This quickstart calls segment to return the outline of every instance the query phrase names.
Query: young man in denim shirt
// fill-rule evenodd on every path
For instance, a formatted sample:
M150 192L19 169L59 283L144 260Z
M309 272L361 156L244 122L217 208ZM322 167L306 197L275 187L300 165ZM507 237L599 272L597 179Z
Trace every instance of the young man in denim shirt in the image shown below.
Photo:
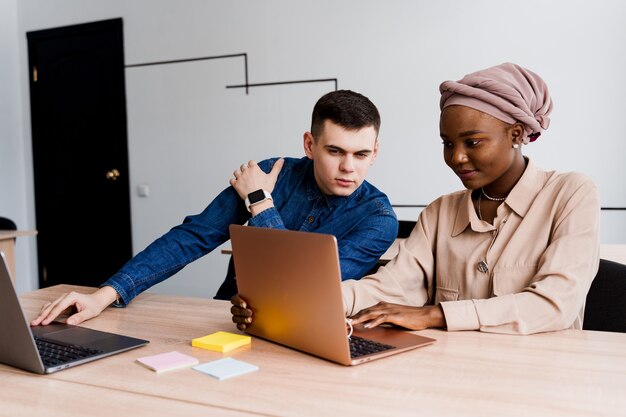
M141 292L173 275L189 263L205 255L229 239L228 225L248 222L249 226L266 227L334 234L338 241L342 280L359 278L370 270L395 239L397 232L397 220L387 197L364 179L378 152L379 113L372 102L360 94L345 89L325 94L315 105L312 117L311 131L304 134L305 158L273 158L256 163L252 161L243 164L234 171L229 187L220 193L202 213L185 218L182 224L173 228L134 257L117 273L92 294L71 293L43 306L41 314L31 324L47 324L72 305L78 312L68 318L67 323L76 324L96 316L114 301L119 306L125 306ZM227 277L215 298L228 299L237 292L235 280Z

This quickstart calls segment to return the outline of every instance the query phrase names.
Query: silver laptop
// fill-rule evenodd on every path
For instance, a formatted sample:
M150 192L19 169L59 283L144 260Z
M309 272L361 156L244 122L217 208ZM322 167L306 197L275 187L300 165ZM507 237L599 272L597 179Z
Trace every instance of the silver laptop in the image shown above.
M4 254L0 251L0 327L2 334L0 341L0 362L12 366L40 374L49 373L95 360L141 346L146 345L148 341L120 335L55 322L45 326L30 326L22 310L10 276Z
M231 225L230 230L238 291L253 311L253 321L246 331L251 334L344 365L354 365L434 343L434 339L391 328L378 326L372 329L356 328L349 338L344 312L341 289L341 276L336 238L332 235L246 226Z

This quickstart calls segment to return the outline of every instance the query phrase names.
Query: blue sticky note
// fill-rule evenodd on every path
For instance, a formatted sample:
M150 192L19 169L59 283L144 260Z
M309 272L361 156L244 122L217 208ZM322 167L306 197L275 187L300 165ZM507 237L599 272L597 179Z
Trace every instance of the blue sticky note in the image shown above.
M194 366L192 369L207 374L216 378L222 380L259 370L259 367L255 365L228 357Z

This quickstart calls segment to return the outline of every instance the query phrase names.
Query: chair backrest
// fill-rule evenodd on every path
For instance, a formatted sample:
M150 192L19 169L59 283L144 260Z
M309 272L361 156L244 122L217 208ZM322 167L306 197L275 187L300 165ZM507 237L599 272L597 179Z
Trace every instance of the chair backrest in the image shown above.
M234 295L238 293L238 288L237 288L233 256L231 254L230 258L226 278L218 289L214 299L221 300L230 300Z
M0 230L17 230L17 227L15 223L11 219L3 217L0 217Z
M586 303L583 324L583 330L592 330L618 332L622 332L626 333L626 265L608 260L601 259L598 272L592 284L586 299Z
M411 232L414 228L416 224L416 221L400 220L398 222L398 229L397 238L408 238Z

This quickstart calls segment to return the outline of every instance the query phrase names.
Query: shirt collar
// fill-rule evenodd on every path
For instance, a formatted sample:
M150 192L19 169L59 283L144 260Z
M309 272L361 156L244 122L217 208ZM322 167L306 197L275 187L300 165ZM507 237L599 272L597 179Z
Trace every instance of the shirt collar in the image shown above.
M507 197L504 203L506 204L521 217L524 217L530 208L537 194L541 191L543 184L541 180L541 172L528 157L525 157L528 163L524 172ZM461 204L459 204L454 226L452 233L453 237L460 234L471 224L476 231L486 231L476 215L472 199L472 190L466 190L462 199Z
M519 215L519 216L524 217L530 208L535 198L541 190L544 184L542 180L542 171L534 164L530 158L526 157L528 164L521 178L508 195L505 201L509 207Z
M472 190L466 190L463 194L461 204L459 204L455 220L454 226L452 230L452 237L455 237L463 232L468 226L471 222L472 219L474 219L474 225L478 227L479 220L475 212L474 206L472 200Z

